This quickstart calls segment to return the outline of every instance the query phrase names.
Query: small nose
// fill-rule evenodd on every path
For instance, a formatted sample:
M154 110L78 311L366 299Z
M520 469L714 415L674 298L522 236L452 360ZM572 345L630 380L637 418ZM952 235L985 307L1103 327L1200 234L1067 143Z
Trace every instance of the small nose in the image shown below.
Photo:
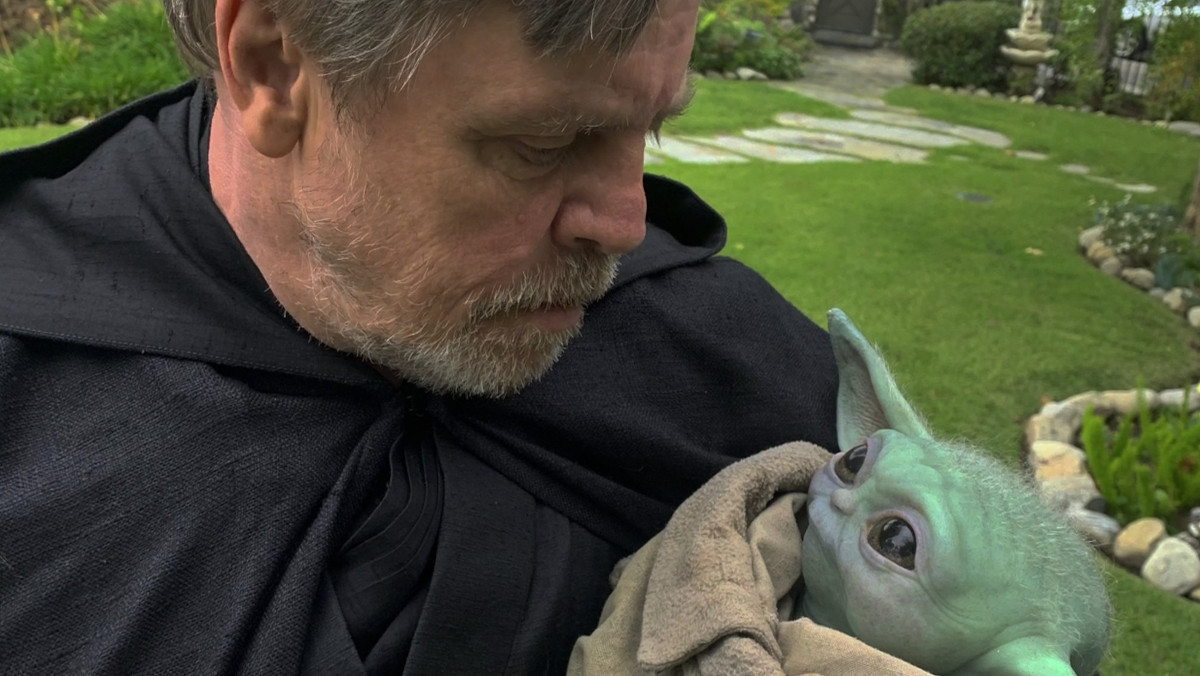
M852 514L853 508L853 494L851 490L844 488L837 488L832 491L830 498L831 505L840 512L846 515Z
M569 249L592 248L607 254L624 254L639 246L645 235L646 200L642 181L644 137L625 137L609 139L607 144L590 157L581 159L581 166L568 185L554 225L554 239L559 246Z

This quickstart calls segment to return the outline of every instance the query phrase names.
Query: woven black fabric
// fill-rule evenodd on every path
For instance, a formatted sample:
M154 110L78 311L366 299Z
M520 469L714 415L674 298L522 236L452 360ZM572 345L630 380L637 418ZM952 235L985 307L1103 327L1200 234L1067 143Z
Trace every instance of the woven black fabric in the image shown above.
M410 387L394 388L354 358L321 346L284 315L208 194L204 164L205 102L192 84L139 102L54 143L0 157L0 673L193 674L385 673L438 674L560 673L575 638L593 627L606 597L610 567L658 530L683 498L731 460L795 438L833 447L836 376L827 337L748 268L713 254L723 245L724 223L684 186L647 176L648 240L624 260L616 288L588 310L584 331L547 376L517 396L499 400L432 396Z

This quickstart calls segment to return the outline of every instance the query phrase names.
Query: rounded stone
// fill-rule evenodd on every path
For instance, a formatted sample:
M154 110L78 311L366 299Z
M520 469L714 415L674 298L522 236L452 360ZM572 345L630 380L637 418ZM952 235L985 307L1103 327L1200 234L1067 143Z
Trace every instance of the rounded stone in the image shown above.
M1114 540L1112 553L1114 558L1122 564L1134 569L1140 569L1147 560L1156 546L1167 537L1164 523L1159 518L1147 517L1132 522L1119 533Z
M1183 405L1186 394L1189 412L1193 411L1200 410L1200 391L1195 387L1191 387L1186 391L1182 388L1160 391L1158 401L1160 407L1171 407L1177 409ZM1195 518L1200 521L1200 513ZM1200 508L1196 508L1192 511L1200 510Z
M1174 538L1168 538L1159 543L1144 563L1141 569L1142 577L1161 589L1176 594L1187 594L1200 586L1200 555L1190 545Z
M1162 299L1163 303L1167 305L1172 311L1179 313L1183 312L1186 306L1184 295L1184 289L1177 287L1166 292Z
M1200 328L1200 306L1192 306L1187 312L1187 319L1190 325L1195 328Z
M1084 451L1076 447L1066 443L1055 441L1037 441L1032 444L1029 459L1035 472L1035 477L1039 482L1058 478L1082 475L1086 472L1085 466L1086 458Z
M1121 272L1121 278L1132 285L1143 290L1148 290L1154 287L1155 275L1151 270L1143 268L1127 268Z
M1065 514L1067 521L1078 534L1083 537L1093 546L1109 553L1115 538L1121 529L1117 521L1107 515L1087 509L1072 507L1067 510Z
M1152 297L1162 300L1167 292L1164 289L1156 287L1149 289L1148 294Z
M1123 266L1121 261L1114 257L1106 259L1100 262L1099 267L1100 270L1107 275L1116 277L1122 272Z
M1030 449L1036 441L1057 441L1067 443L1071 441L1076 430L1056 417L1039 414L1031 416L1026 426L1026 435L1027 445Z
M1041 501L1054 512L1063 513L1072 508L1081 508L1100 495L1093 479L1089 474L1082 475L1058 478L1040 482L1039 487Z
M1097 241L1090 245L1085 253L1089 261L1097 264L1104 260L1116 257L1114 249L1101 241Z
M1102 241L1104 232L1104 225L1098 225L1085 229L1080 233L1078 241L1080 247L1083 251L1087 251L1092 244Z
M1094 412L1098 415L1126 415L1139 410L1140 406L1139 402L1143 399L1148 409L1156 409L1159 404L1157 392L1152 390L1135 390L1108 391L1100 393L1096 397L1094 405Z

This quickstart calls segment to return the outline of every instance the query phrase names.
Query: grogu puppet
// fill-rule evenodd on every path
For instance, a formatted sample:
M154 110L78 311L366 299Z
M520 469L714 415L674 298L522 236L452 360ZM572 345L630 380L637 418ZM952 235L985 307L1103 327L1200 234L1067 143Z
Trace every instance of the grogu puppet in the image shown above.
M838 438L841 451L810 481L807 509L808 525L802 539L804 588L799 605L801 615L938 675L1089 676L1094 673L1107 647L1110 609L1102 579L1089 549L1060 518L1040 503L1032 489L1010 470L978 450L935 440L911 405L902 396L881 358L840 309L829 312L829 325L840 376L837 406Z

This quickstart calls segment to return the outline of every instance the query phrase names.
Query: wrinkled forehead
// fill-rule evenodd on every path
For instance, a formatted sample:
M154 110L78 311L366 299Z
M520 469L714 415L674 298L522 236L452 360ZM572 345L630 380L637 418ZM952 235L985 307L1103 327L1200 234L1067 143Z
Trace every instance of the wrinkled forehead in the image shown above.
M966 483L948 449L931 440L911 437L889 430L883 430L876 434L882 442L878 458L871 471L872 478L883 483L899 483L911 489L924 489L938 493L962 487Z

